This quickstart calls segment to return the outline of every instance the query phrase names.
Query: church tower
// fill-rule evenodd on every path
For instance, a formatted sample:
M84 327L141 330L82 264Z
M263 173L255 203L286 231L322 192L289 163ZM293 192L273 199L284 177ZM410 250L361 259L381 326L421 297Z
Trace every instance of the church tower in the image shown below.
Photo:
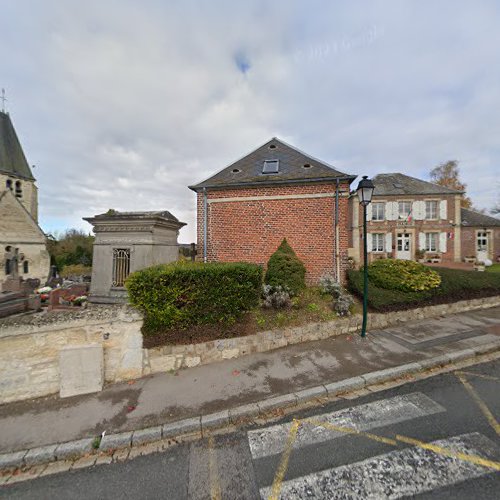
M25 156L13 125L9 114L0 110L0 192L6 189L10 190L14 195L22 204L37 223L38 220L38 195L34 177Z
M29 166L11 120L10 115L2 110L0 114L0 292L2 281L11 278L38 278L42 284L47 280L50 266L50 259L46 246L46 236L38 225L38 199L35 179Z

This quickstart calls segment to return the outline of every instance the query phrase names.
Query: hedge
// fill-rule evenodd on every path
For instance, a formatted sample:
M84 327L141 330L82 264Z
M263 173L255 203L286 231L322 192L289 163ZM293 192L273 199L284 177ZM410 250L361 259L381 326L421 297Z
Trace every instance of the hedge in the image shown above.
M265 279L266 284L276 287L285 287L289 292L291 296L297 295L306 287L305 280L306 269L304 265L284 238L282 242L269 259L266 272Z
M465 271L444 268L432 267L441 276L441 285L435 289L422 291L405 291L386 289L379 287L369 280L368 287L368 304L371 309L382 312L396 310L401 310L428 305L446 303L498 295L500 294L500 275L481 272ZM349 270L348 275L348 286L350 291L361 298L363 294L363 271Z
M440 285L441 279L440 274L429 267L417 262L409 260L387 259L379 259L368 266L368 271L369 279L376 285L382 288L405 291L422 291L436 288Z
M155 266L132 273L127 279L125 285L128 291L130 302L145 314L143 333L148 334L170 328L185 328L191 325L210 324L225 324L233 322L245 311L252 309L258 305L262 286L262 267L253 264L243 263L177 263Z

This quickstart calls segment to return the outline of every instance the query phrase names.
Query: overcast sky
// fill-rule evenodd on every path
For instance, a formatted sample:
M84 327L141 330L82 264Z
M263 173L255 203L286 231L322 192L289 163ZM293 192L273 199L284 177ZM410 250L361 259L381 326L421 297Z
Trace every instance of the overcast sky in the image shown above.
M169 210L188 225L180 233L180 242L195 241L195 195L186 186L201 181L275 136L347 173L372 176L381 172L401 172L425 179L434 165L456 158L475 206L490 209L498 199L500 167L500 1L274 1L58 0L2 0L0 14L0 85L7 91L7 106L38 183L41 227L47 232L72 227L92 228L81 219L113 208L119 210Z

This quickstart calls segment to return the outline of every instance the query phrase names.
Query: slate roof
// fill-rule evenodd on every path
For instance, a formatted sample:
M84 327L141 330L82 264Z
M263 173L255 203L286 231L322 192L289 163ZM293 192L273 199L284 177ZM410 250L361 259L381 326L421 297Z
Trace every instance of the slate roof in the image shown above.
M388 173L386 174L377 174L372 180L375 186L374 196L381 196L404 195L427 195L450 194L462 194L462 191L454 190L440 185L425 181L400 173Z
M356 176L346 174L335 169L326 163L306 154L274 137L252 152L231 164L203 182L188 187L194 191L204 188L218 188L281 184L322 181L334 179L354 180ZM279 160L279 172L271 174L262 173L264 160Z
M500 219L490 216L465 208L461 208L461 220L463 226L482 227L500 227Z
M9 114L0 111L0 171L1 173L25 179L34 180L33 176L16 133Z

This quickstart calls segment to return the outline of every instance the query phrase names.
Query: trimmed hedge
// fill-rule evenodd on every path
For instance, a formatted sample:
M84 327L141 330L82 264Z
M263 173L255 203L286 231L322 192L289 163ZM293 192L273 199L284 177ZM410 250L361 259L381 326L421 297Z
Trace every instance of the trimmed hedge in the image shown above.
M289 291L291 296L297 295L306 287L305 280L306 269L303 263L297 256L287 241L284 238L279 247L271 256L269 260L265 277L265 283L274 287L285 287Z
M441 277L441 285L435 289L420 291L404 291L381 288L369 280L368 287L368 304L371 309L382 312L408 309L428 305L446 303L498 295L500 294L500 275L481 272L467 271L432 267ZM363 293L363 271L349 270L348 275L348 289L362 299Z
M429 267L411 260L381 259L374 262L368 266L368 274L373 283L382 288L405 291L421 291L436 288L440 285L441 279L439 274Z
M234 322L242 313L255 307L259 304L262 282L262 267L247 263L175 263L166 265L155 266L132 273L127 279L125 285L128 291L130 302L144 313L144 333L151 333L168 328L185 328L192 325L209 324L225 324Z

